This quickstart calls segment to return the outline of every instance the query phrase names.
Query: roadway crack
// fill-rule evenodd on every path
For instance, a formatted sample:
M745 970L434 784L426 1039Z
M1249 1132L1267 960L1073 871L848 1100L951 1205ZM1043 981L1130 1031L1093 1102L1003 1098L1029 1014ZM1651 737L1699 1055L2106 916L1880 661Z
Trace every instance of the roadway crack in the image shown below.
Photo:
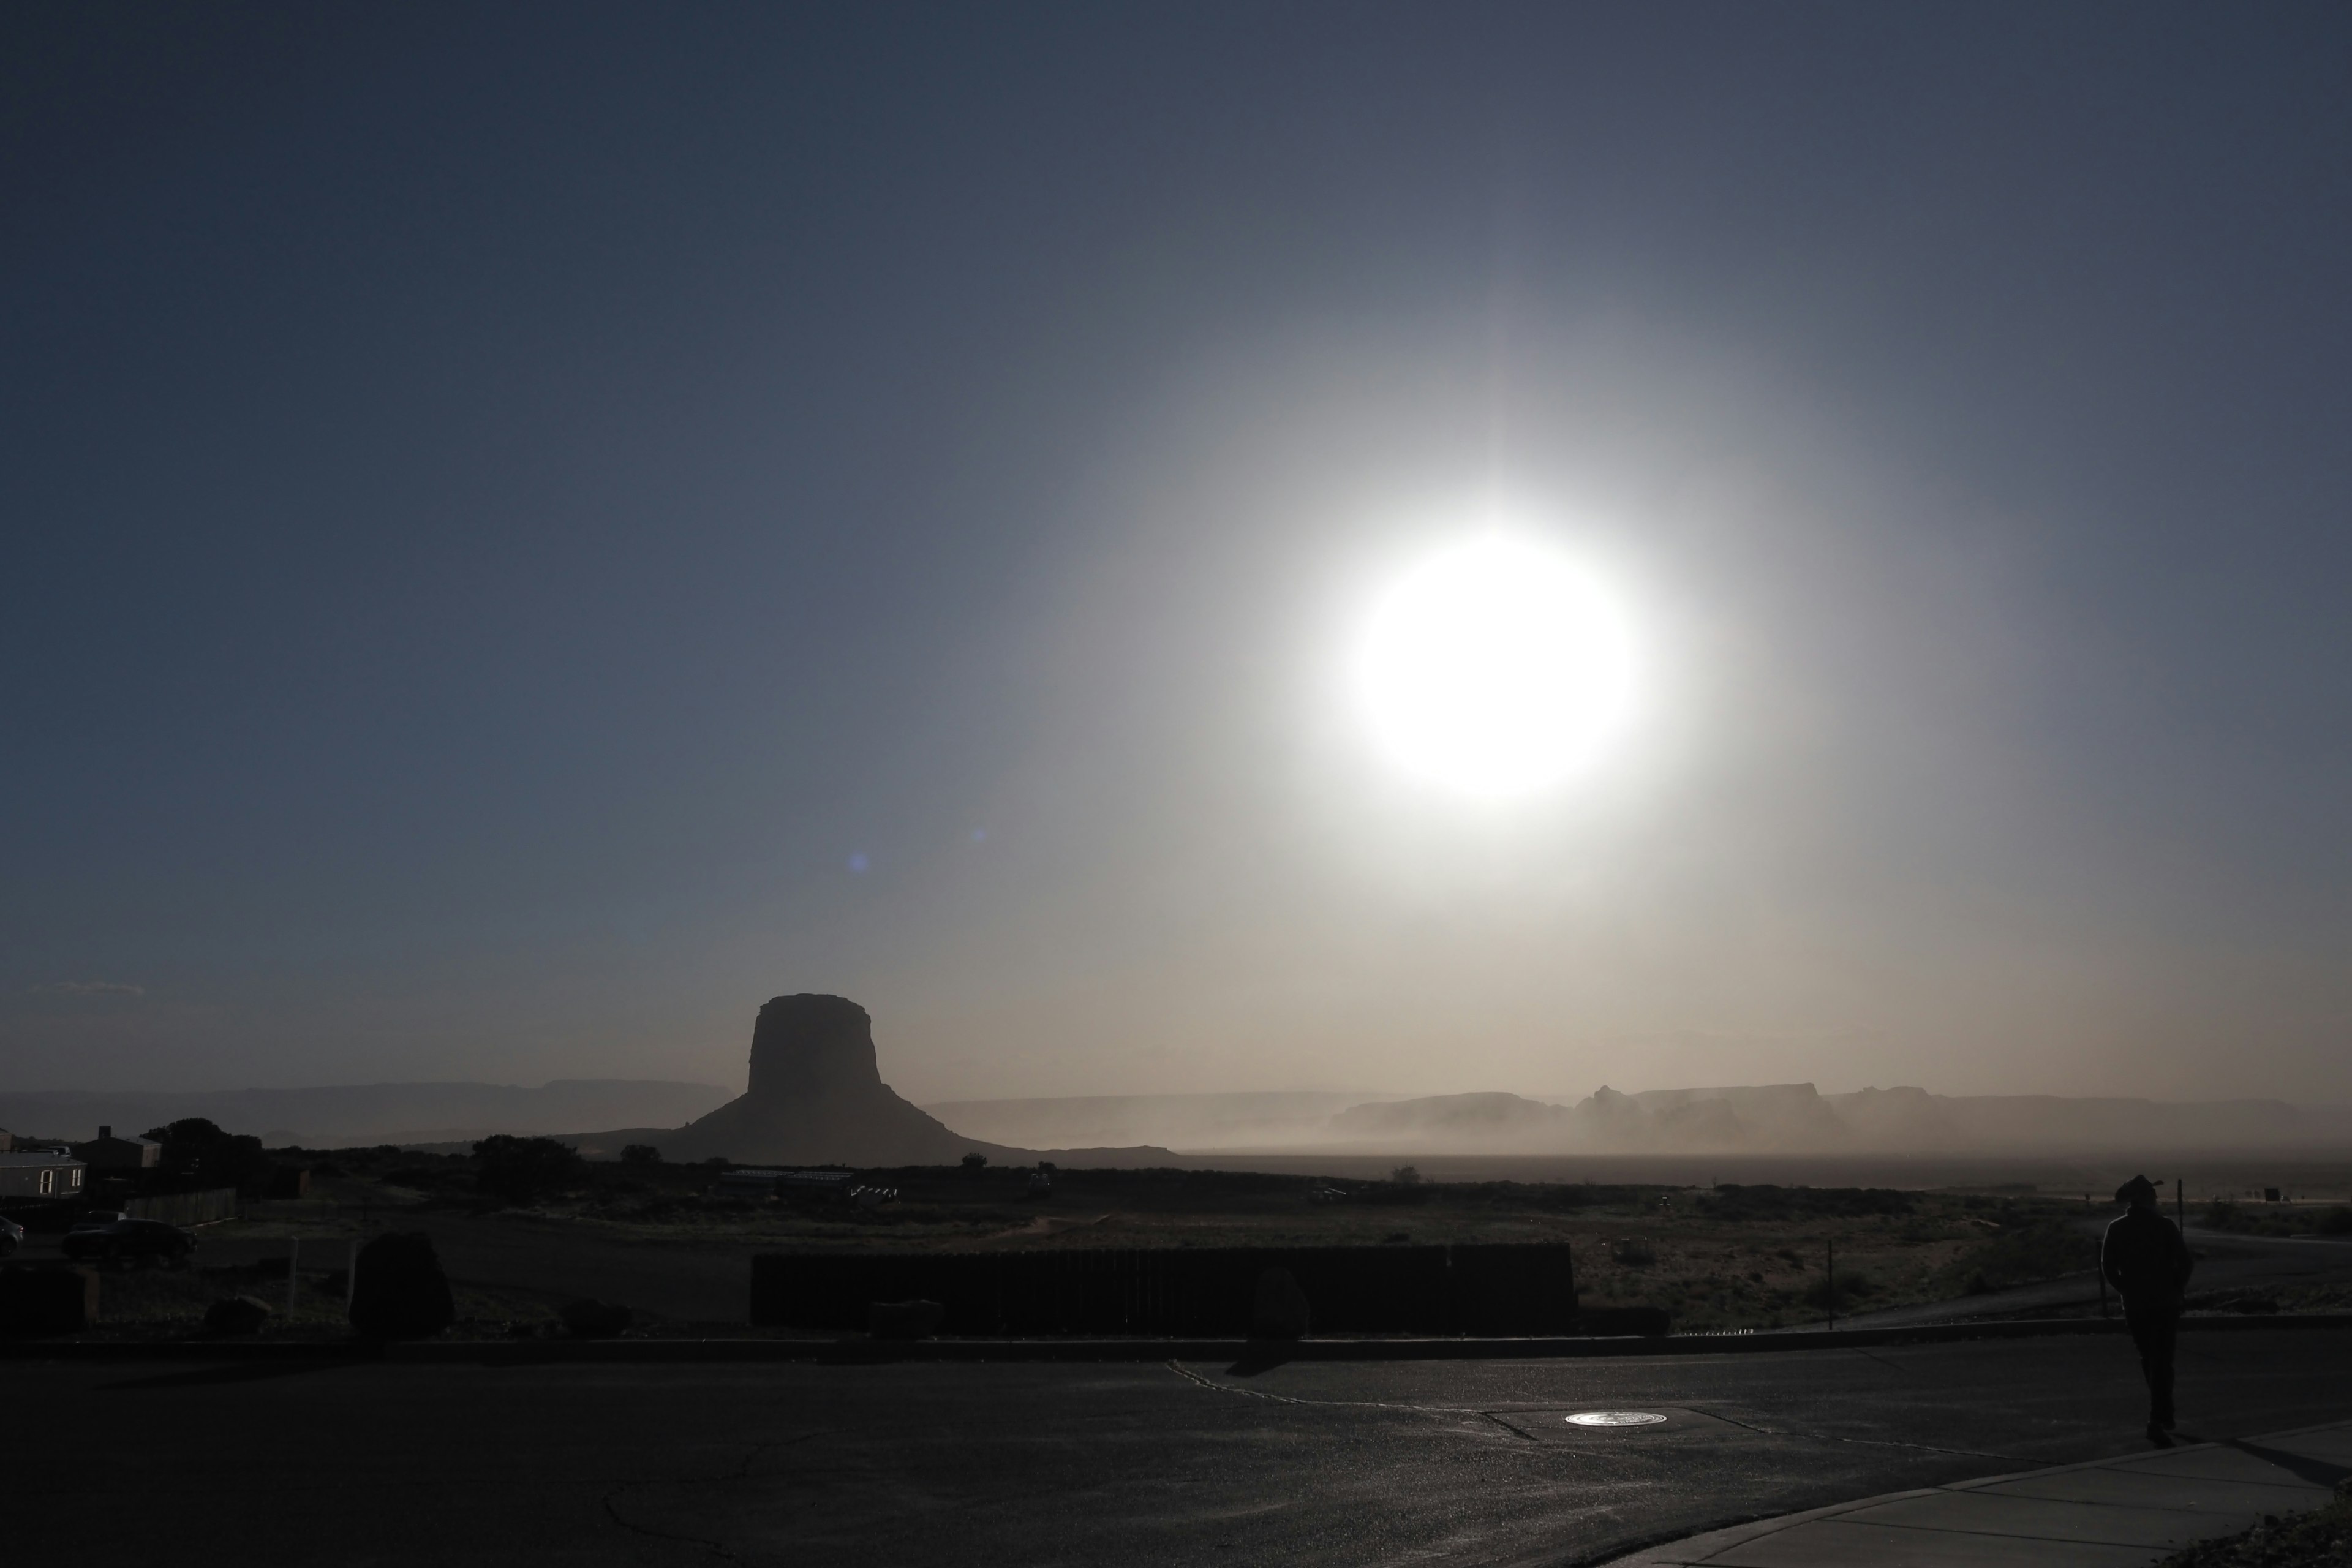
M1285 1405L1312 1407L1382 1409L1436 1415L1491 1417L1488 1412L1475 1407L1426 1405L1399 1402L1310 1399L1279 1394L1255 1389L1238 1387L1201 1376L1172 1359L1165 1364L1179 1376L1203 1388L1225 1394Z
M1237 1387L1205 1378L1172 1360L1166 1363L1172 1373L1205 1389L1277 1404L1313 1407L1383 1409L1433 1415L1477 1417L1494 1423L1525 1441L1539 1442L1494 1412L1475 1407L1437 1406L1391 1402L1307 1399ZM1762 1436L1901 1449L1996 1460L2021 1465L2029 1462L2017 1456L1891 1439L1872 1439L1800 1430L1774 1431L1697 1405L1683 1402L1679 1406Z
M1699 1405L1688 1404L1685 1407L1762 1436L1913 1450L1956 1456L1992 1459L2009 1463L2024 1464L2029 1462L2017 1456L1889 1439L1871 1439L1801 1430L1775 1430L1759 1426Z
M743 1561L720 1541L660 1529L631 1520L621 1512L618 1502L628 1492L652 1486L698 1487L718 1485L751 1479L752 1466L766 1454L807 1442L824 1434L814 1431L793 1438L750 1446L730 1472L709 1476L621 1482L603 1489L598 1500L606 1516L617 1526L632 1533L650 1539L697 1547L727 1563L739 1563Z
M1167 1364L1170 1370L1199 1386L1217 1392L1283 1405L1314 1407L1392 1410L1419 1415L1454 1417L1474 1417L1492 1424L1517 1441L1540 1446L1540 1440L1494 1411L1476 1407L1438 1406L1393 1402L1306 1399L1235 1386L1202 1377L1172 1359Z
M1180 1361L1169 1361L1169 1371L1206 1389L1216 1389L1219 1394L1239 1394L1244 1399L1261 1399L1278 1405L1308 1405L1327 1411L1403 1411L1411 1415L1447 1415L1474 1417L1488 1422L1526 1444L1543 1446L1543 1439L1509 1421L1510 1417L1473 1405L1413 1405L1386 1399L1296 1399L1290 1394L1267 1394L1265 1389L1238 1389L1228 1383L1218 1383L1212 1377L1203 1377Z

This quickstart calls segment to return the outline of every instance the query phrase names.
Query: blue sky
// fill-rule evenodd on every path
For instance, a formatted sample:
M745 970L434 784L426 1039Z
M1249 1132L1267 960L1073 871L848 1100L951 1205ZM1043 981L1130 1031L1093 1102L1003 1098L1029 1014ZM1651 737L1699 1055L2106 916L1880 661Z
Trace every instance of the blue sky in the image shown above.
M0 455L8 477L0 633L0 1072L20 1089L615 1076L739 1079L752 1012L778 992L842 991L875 1012L887 1077L919 1097L1303 1087L1547 1092L1795 1079L1999 1091L2352 1096L2349 718L2352 20L2333 7L1258 6L17 7L0 26ZM1641 735L1597 778L1507 811L1471 810L1390 776L1335 693L1334 652L1379 582L1501 494L1623 587L1654 667Z

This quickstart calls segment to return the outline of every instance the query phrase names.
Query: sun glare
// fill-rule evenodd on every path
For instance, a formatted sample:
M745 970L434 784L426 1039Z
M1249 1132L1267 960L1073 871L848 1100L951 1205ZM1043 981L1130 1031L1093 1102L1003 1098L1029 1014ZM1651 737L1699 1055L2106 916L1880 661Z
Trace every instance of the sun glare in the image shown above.
M1602 587L1570 560L1533 542L1496 533L1443 551L1414 565L1377 601L1366 625L1356 663L1358 694L1383 751L1400 766L1426 781L1489 799L1526 795L1573 776L1602 752L1622 723L1632 687L1632 649L1623 616Z

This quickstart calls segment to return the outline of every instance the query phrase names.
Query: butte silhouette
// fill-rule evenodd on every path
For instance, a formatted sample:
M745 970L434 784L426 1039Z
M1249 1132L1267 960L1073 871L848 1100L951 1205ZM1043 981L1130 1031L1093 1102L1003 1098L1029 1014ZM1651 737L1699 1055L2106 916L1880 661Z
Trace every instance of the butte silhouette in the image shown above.
M1168 1151L1154 1147L1043 1152L1011 1148L961 1136L896 1093L880 1078L869 1016L864 1007L845 997L818 994L776 996L761 1008L753 1031L747 1092L679 1130L631 1129L582 1137L583 1151L593 1154L616 1150L624 1141L654 1143L669 1161L694 1161L720 1157L738 1163L893 1166L952 1164L974 1151L994 1161L1076 1156L1097 1165L1161 1164L1173 1160Z

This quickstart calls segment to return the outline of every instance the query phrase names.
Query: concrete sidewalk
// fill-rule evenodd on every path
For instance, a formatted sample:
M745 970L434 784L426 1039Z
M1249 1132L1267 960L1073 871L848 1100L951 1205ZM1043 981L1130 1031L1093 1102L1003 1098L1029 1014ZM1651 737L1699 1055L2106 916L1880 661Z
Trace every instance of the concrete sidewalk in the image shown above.
M1714 1531L1614 1560L1613 1568L1969 1568L1997 1563L2041 1568L2138 1568L2197 1541L2234 1533L2263 1518L2322 1507L2336 1482L2352 1474L2352 1420L2258 1437L2200 1442L2183 1433L2180 1447L2111 1459L1885 1495Z

